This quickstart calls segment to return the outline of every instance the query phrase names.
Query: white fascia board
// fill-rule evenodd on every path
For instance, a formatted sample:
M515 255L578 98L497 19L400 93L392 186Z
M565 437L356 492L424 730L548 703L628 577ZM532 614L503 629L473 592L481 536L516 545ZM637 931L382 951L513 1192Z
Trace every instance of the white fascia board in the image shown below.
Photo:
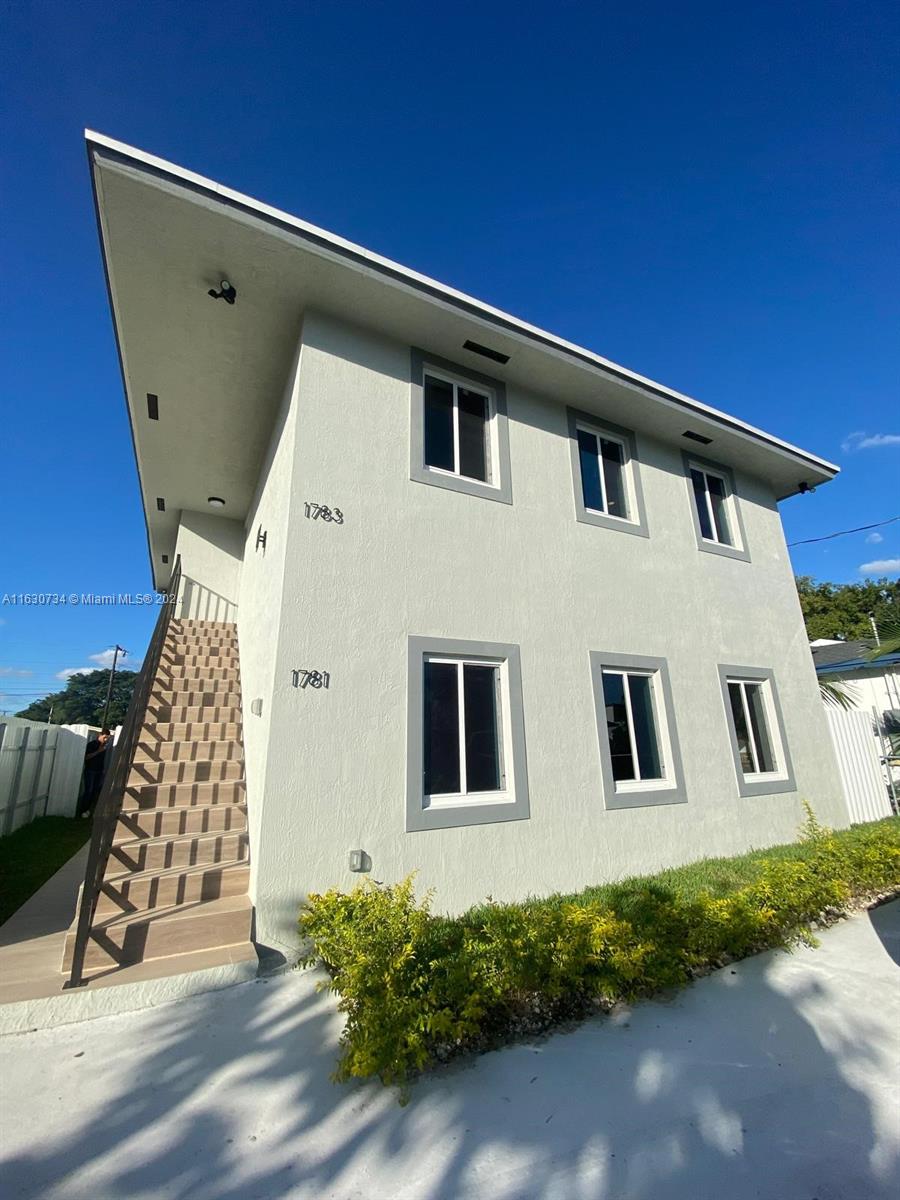
M651 394L656 398L702 417L833 477L841 471L837 465L724 412L630 370L587 349L541 329L488 304L308 222L182 167L86 128L84 135L89 147L97 148L194 189L220 198L223 202L293 230L303 238L373 271L447 303L493 326L501 325L505 331L602 371Z

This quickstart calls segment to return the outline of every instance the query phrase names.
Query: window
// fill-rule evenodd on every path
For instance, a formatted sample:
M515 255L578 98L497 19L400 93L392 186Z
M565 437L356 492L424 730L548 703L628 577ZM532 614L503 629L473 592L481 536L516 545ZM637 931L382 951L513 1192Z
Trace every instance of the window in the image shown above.
M630 431L606 424L598 424L596 419L570 409L568 415L576 514L580 522L647 536L634 436Z
M720 667L719 671L739 789L742 795L765 794L795 789L788 756L781 713L774 687L774 673L767 669Z
M437 357L412 350L411 478L417 481L511 503L505 388L501 382L453 365Z
M520 819L529 816L519 653L517 646L438 639L409 638L409 686L407 831Z
M654 804L683 802L685 798L667 669L665 660L640 656L622 656L591 652L591 664L606 805L610 809Z
M684 461L691 494L694 527L700 549L740 559L750 560L745 548L742 521L735 492L732 472L728 468L720 467L701 459L685 456Z

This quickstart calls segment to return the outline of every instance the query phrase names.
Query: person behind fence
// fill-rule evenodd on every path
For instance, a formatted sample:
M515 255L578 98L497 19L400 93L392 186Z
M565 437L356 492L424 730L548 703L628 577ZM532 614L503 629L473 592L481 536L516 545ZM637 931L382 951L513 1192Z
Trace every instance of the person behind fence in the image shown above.
M86 749L84 769L84 788L78 812L85 817L92 814L101 790L107 759L107 751L110 746L110 730L103 726L97 738L88 742Z

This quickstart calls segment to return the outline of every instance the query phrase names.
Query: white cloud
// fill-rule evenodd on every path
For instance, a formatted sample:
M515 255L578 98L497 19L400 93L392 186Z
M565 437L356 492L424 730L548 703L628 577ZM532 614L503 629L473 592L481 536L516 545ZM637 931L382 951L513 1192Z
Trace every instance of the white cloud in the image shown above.
M7 676L26 677L33 674L32 670L24 669L18 669L10 667L0 667L0 676Z
M112 668L115 652L114 647L98 653L89 655L90 660L102 668ZM123 660L129 660L130 656L119 651L117 662L117 668L122 665Z
M863 431L856 431L846 436L841 448L846 453L851 453L859 450L889 446L900 446L900 434L886 434L882 433L870 434Z
M876 575L881 575L900 574L900 558L893 558L891 559L875 560L861 565L858 570L862 573Z
M62 680L68 680L71 676L90 673L97 669L96 667L82 667L80 668L67 668L62 670L56 674L56 678Z
M873 531L865 538L865 542L869 544L879 544L884 540L882 535L876 531Z

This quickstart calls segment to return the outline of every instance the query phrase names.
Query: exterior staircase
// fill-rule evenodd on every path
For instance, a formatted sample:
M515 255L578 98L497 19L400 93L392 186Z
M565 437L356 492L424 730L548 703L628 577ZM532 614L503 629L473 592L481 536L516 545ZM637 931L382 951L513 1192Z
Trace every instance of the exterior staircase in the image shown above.
M234 624L173 618L168 625L116 824L85 952L85 979L149 960L172 960L173 972L191 968L179 956L221 950L223 963L256 957L251 941L252 907L249 898L249 849L242 740L240 671L236 631ZM75 935L74 923L66 938L62 971L71 970Z

